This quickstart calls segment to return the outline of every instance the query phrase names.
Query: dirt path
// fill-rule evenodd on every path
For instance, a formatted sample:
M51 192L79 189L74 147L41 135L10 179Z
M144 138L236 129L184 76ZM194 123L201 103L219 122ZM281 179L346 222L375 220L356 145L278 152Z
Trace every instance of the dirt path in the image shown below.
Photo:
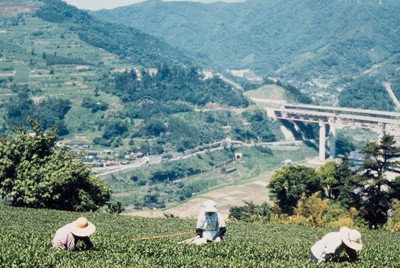
M396 107L396 110L399 111L400 109L400 104L393 91L391 87L391 84L387 82L383 82L383 84L386 89L388 93L392 99Z

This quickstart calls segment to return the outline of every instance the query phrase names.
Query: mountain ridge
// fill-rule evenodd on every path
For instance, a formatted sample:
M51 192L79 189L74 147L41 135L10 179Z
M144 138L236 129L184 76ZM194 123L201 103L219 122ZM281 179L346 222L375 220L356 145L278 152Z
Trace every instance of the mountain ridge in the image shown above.
M270 75L305 80L316 77L346 76L347 73L358 74L368 67L391 56L398 49L400 25L395 15L400 11L400 3L395 1L381 1L377 0L361 1L338 0L332 1L286 1L280 0L266 1L249 1L238 3L219 3L206 4L202 3L149 1L115 9L92 12L98 18L133 26L166 41L197 59L207 66L222 69L252 69L262 76ZM304 77L298 73L303 73Z

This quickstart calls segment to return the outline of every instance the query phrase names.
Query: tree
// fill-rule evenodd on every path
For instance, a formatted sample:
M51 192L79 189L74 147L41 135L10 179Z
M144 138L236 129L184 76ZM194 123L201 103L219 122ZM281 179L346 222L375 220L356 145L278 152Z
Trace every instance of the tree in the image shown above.
M104 132L102 136L104 139L108 140L119 137L120 136L125 135L128 130L128 124L125 122L121 120L116 119L116 120L111 121L106 124L104 130Z
M326 196L330 199L334 200L338 200L344 193L349 183L354 181L350 178L353 174L349 167L348 159L344 158L339 164L334 161L330 161L325 164L321 166L317 169L317 174L321 177L321 181L325 189ZM352 191L357 186L357 182L353 186Z
M392 161L392 159L397 158L400 152L400 148L395 146L396 141L395 141L393 136L384 134L381 138L379 143L375 142L369 142L360 152L366 155L363 165L363 173L362 178L364 186L360 194L363 196L360 211L364 219L368 221L371 228L381 226L387 221L388 215L387 213L391 206L389 191L384 189L390 189L397 182L391 183L386 177L385 172L391 170L395 165L399 165L397 161Z
M252 202L244 201L245 205L245 206L240 207L238 206L234 206L229 209L229 218L232 219L248 222L269 222L272 216L272 210L268 203L264 202L264 203L258 206L256 205Z
M324 185L326 189L326 194L328 198L333 199L335 196L333 192L335 190L333 190L338 184L339 186L339 181L336 177L335 175L338 168L338 166L334 161L330 161L325 164L321 166L317 169L317 173L321 178Z
M295 208L303 193L308 197L317 192L322 192L323 189L320 178L316 173L314 169L305 166L298 165L294 166L286 166L281 168L272 175L268 187L271 193L271 197L276 203L283 213L293 214Z
M326 199L321 199L321 192L317 192L310 196L311 197L306 197L305 193L303 193L296 207L295 211L298 217L304 219L306 223L310 224L312 226L320 226L325 223L325 215L327 211L329 205L329 201Z
M344 136L344 135L340 133L337 135L336 142L336 151L339 156L339 154L344 155L348 155L350 152L355 150L356 148L351 137Z
M38 122L32 119L28 119L32 127L33 133L28 133L24 128L14 128L17 135L10 137L0 137L0 194L4 196L12 196L12 205L39 208L45 208L76 211L94 211L98 209L102 206L109 200L111 193L107 184L95 176L91 172L90 167L86 166L71 153L68 148L64 147L60 148L56 146L57 136L55 126L45 133Z
M360 208L359 207L361 197L358 193L363 186L361 176L354 171L351 170L349 166L349 160L345 157L339 165L336 171L336 178L339 178L340 182L333 190L333 195L337 196L336 201L340 203L344 208L349 209L352 207Z
M167 128L166 127L163 121L164 120L162 120L158 118L152 118L146 123L144 127L145 133L146 134L150 136L159 136L166 131Z

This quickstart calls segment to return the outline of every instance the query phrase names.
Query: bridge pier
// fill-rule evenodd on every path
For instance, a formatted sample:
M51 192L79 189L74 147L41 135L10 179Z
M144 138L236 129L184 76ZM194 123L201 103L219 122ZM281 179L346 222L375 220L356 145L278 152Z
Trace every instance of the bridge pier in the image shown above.
M329 134L330 152L330 159L335 159L336 157L336 126L333 118L329 120L329 125L330 129Z
M325 160L326 148L325 150L326 140L326 123L320 120L319 125L320 126L319 133L319 158L320 162ZM329 124L330 128L329 129L329 140L330 152L329 150L330 155L329 158L333 160L336 156L336 127L334 122L330 120Z
M326 134L325 123L321 121L319 123L320 128L319 131L319 159L320 161L324 161L325 159L325 152Z

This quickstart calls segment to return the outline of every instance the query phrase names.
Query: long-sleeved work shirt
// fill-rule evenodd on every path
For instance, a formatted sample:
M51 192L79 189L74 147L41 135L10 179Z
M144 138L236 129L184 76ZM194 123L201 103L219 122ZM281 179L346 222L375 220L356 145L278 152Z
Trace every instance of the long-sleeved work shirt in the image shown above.
M218 237L223 238L224 235L226 231L226 226L225 222L223 218L219 213L215 212L211 213L200 213L197 220L196 229L196 234L207 239L208 240L214 240Z
M311 247L311 251L315 258L318 259L318 262L323 262L330 261L338 257L344 249L349 256L351 261L357 260L357 255L356 251L346 246L342 240L340 232L331 232L322 237L322 239L318 241Z
M78 237L73 235L71 231L71 224L74 224L72 223L65 225L56 231L56 233L54 237L53 236L52 244L54 248L73 250L76 248L76 244L79 240L83 241L86 247L86 249L92 248L93 246L92 242L91 242L89 237Z

